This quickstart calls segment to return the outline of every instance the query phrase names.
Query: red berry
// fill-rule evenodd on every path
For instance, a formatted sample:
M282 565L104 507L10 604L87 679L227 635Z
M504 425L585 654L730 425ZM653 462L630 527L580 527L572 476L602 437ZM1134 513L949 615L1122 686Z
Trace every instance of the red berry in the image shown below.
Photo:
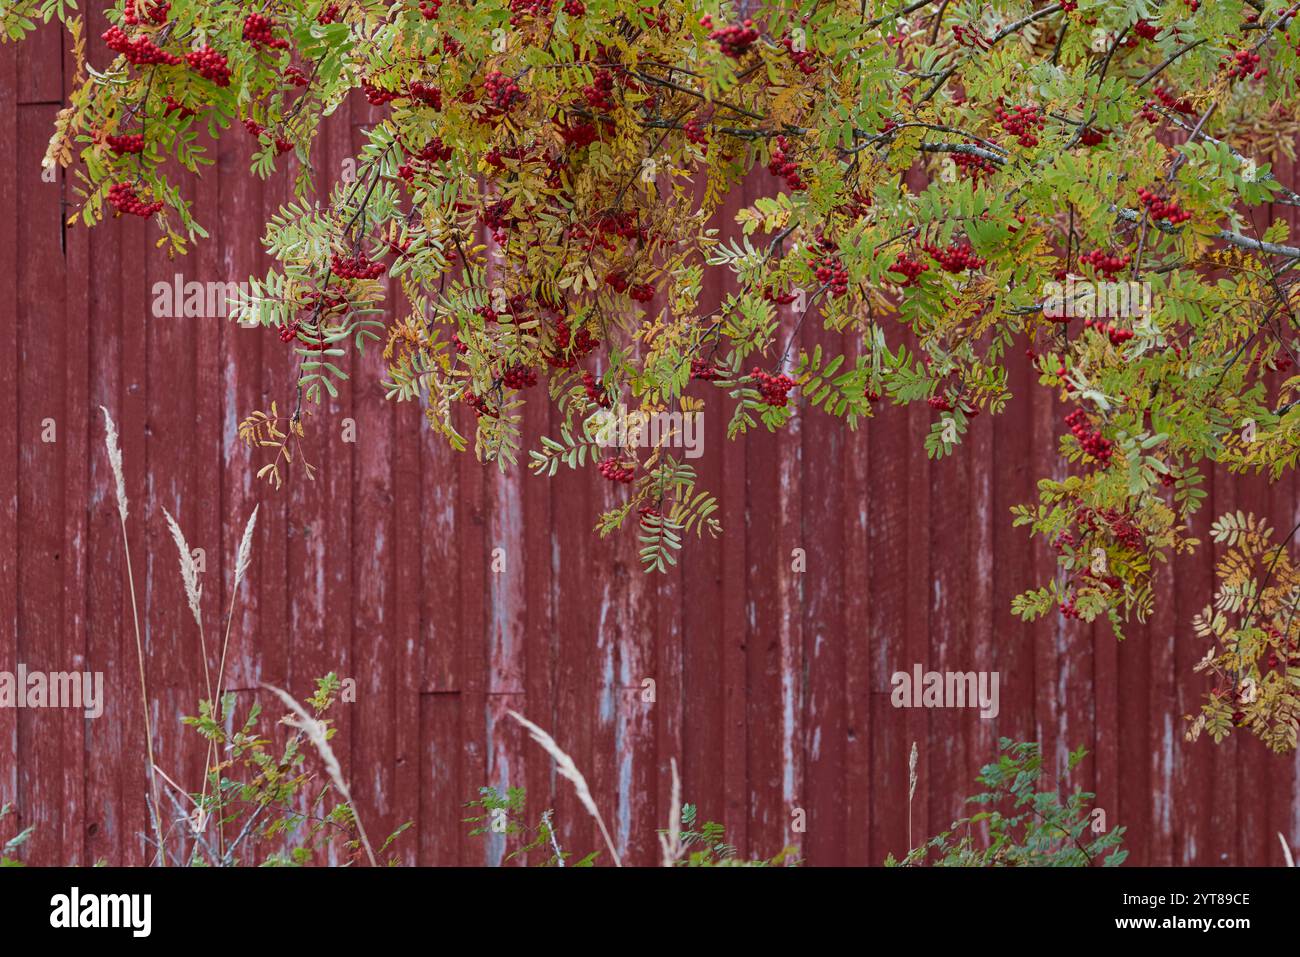
M146 203L139 198L135 191L134 187L126 183L118 183L111 187L107 196L109 202L120 213L127 213L145 218L149 217L162 208L163 203L160 199L150 203Z
M756 368L751 371L751 376L757 383L763 403L772 407L785 407L788 403L788 393L796 386L796 382L785 374L773 375Z
M608 480L625 484L629 483L633 480L636 466L623 463L615 459L603 459L598 464L598 472Z
M288 49L290 43L284 39L278 39L273 36L273 31L279 27L271 18L259 13L249 13L244 20L242 37L255 48Z
M374 279L385 272L387 265L381 262L372 262L363 253L350 257L344 257L335 252L331 260L331 272L338 277L352 279Z
M210 46L204 46L199 50L189 53L186 57L189 66L203 77L221 87L229 86L231 75L226 57L216 51Z
M733 59L741 59L748 51L759 35L752 25L752 20L746 19L741 26L730 25L713 30L709 35L710 39L715 40L719 45L723 54Z
M182 58L165 52L145 35L132 40L119 26L112 26L101 36L110 49L124 56L130 64L138 66L151 65L176 65L182 62Z
M110 135L104 140L113 152L119 154L138 154L143 151L145 143L143 134L125 134L121 135Z

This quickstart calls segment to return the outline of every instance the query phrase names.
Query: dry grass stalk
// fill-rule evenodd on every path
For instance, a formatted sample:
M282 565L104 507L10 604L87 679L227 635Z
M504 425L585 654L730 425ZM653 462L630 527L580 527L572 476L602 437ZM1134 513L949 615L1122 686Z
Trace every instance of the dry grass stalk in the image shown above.
M237 588L244 578L250 563L253 533L256 525L258 506L255 506L243 534L237 555L235 574L235 587Z
M283 719L284 723L302 731L319 753L330 778L348 805L371 866L378 866L374 853L341 770L341 766L327 739L325 725L307 712L300 703L285 691L272 685L263 683L262 687L276 694L294 713L295 717Z
M236 557L235 574L226 626L223 638L216 685L215 696L210 693L213 719L220 722L222 687L235 605L240 585L247 571L251 558L252 541L258 513L259 506L255 506L246 525ZM218 847L224 849L224 837L219 824L218 839ZM206 774L205 776L205 795L206 793Z
M565 867L563 853L557 840L553 818L553 809L547 809L541 816L543 822L546 827L553 853L558 867Z
M607 828L597 808L585 779L570 756L561 749L546 731L513 710L509 710L508 714L528 731L530 735L555 761L558 773L572 782L580 802L596 822L615 865L621 867L621 860L615 848Z
M908 850L911 851L913 847L912 814L912 802L918 782L917 766L918 762L918 755L917 744L913 741L910 753L909 760L908 820Z
M1277 835L1281 844L1284 857L1287 867L1292 868L1296 867L1295 860L1283 834L1279 831Z
M178 549L181 575L186 595L188 606L201 631L202 625L200 608L201 586L198 581L198 569L183 533L175 519L164 506L163 511L174 541Z
M673 867L682 856L684 849L680 841L681 829L681 783L675 759L670 759L670 764L672 779L669 824L666 834L660 833L659 838L663 854L663 867Z
M159 857L165 867L167 861L160 816L159 793L155 766L144 659L143 647L126 524L128 505L126 497L122 454L115 425L107 409L101 405L106 427L105 446L115 480L118 509L130 591L140 684L143 719L144 723L150 792L150 815L153 821Z
M259 506L255 506L246 525L236 558L234 585L221 652L216 688L217 700L213 700L214 710L219 708L219 701L221 694L233 615L233 610L239 587L247 571L250 562L252 542Z
M174 517L164 508L164 513L179 554L181 575L189 607L198 627L205 683L205 692L209 701L213 701L213 692L205 634L201 614L201 586L198 580L199 570L183 533ZM208 741L202 792L204 805L208 794L209 777L207 769L211 767L215 756L215 742ZM206 825L206 815L201 806L196 813L196 827L200 828Z

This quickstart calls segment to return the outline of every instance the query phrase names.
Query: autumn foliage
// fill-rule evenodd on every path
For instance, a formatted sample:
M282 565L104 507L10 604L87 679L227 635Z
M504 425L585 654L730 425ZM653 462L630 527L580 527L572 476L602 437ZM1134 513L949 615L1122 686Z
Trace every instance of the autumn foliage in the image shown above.
M270 218L263 243L274 263L238 316L286 339L300 387L268 421L281 437L300 436L303 405L339 388L339 357L372 341L384 349L390 396L422 405L426 422L452 445L509 468L520 458L523 403L554 402L564 425L527 456L535 472L590 466L618 485L621 502L597 527L634 533L647 569L666 568L691 536L720 533L715 502L671 441L611 448L597 441L591 422L610 407L725 416L729 435L783 427L796 415L832 415L857 428L884 403L929 403L933 427L918 439L938 458L962 442L975 414L998 415L1011 400L1007 368L1032 362L1039 384L1069 405L1059 438L1068 478L1042 478L1039 500L1016 509L1013 521L1053 543L1057 574L1014 600L1020 616L1108 617L1118 631L1153 608L1152 563L1197 546L1187 532L1209 466L1278 476L1294 466L1300 445L1294 360L1296 248L1267 206L1300 204L1272 167L1294 153L1298 7L1261 0L1080 0L974 3L823 0L764 4L606 0L216 2L128 0L108 12L111 27L92 38L71 2L29 0L5 9L7 36L20 39L39 16L62 18L76 56L74 87L46 159L69 167L81 221L144 216L172 252L185 253L220 211L191 206L171 171L203 169L218 137L251 137L255 175L294 175L299 199ZM1251 535L1251 560L1230 571L1231 588L1265 596L1203 622L1226 645L1211 657L1218 682L1196 731L1248 727L1279 749L1294 748L1298 721L1295 596L1275 591L1283 543ZM313 141L320 122L352 95L377 108L354 170L322 198L313 193ZM805 321L843 333L844 354L796 347ZM726 218L721 203L744 180L762 196ZM725 277L728 294L709 306L702 291ZM401 319L382 320L386 295Z

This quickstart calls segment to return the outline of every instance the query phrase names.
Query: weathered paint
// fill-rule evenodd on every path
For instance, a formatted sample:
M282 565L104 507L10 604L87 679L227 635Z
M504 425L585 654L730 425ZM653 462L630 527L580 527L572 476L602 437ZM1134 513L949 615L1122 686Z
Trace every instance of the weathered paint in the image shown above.
M208 560L203 599L211 667L231 594L232 556L253 505L261 506L252 570L236 601L226 684L247 708L267 680L303 696L326 670L357 680L358 701L340 706L338 748L372 837L414 820L395 850L407 864L468 864L500 860L501 844L467 837L462 806L484 784L527 786L533 813L554 806L562 846L581 855L600 842L569 786L505 714L518 709L550 730L581 767L628 862L653 863L668 812L670 757L679 761L685 799L722 822L742 852L769 854L790 842L810 864L875 863L907 846L907 753L918 742L920 782L913 809L915 839L947 825L1001 736L1040 738L1054 770L1079 743L1095 752L1080 773L1112 824L1126 824L1132 863L1279 864L1278 831L1300 845L1299 759L1267 755L1252 741L1188 745L1181 724L1202 691L1188 622L1212 590L1212 549L1159 570L1159 611L1120 646L1106 630L1053 620L1027 627L1008 612L1012 595L1052 572L1050 551L1010 527L1008 507L1033 498L1035 476L1054 472L1061 411L1013 356L1007 414L976 419L962 451L937 464L924 457L929 410L888 408L854 433L814 413L786 432L725 442L722 410L707 412L700 484L719 495L724 536L690 541L680 567L661 577L640 572L631 534L601 541L590 528L618 491L590 472L546 480L454 456L423 428L418 410L383 400L377 354L351 364L352 384L311 419L317 479L274 492L253 480L254 460L234 435L240 416L291 396L291 360L275 336L241 330L222 319L151 319L149 285L160 276L229 280L264 269L257 242L266 214L290 197L283 172L263 185L247 173L248 143L230 136L216 166L185 187L213 236L178 265L157 255L147 226L128 217L90 232L59 223L68 183L42 184L38 170L62 85L56 39L48 28L24 47L0 46L0 205L12 211L14 230L0 245L0 303L14 320L0 324L0 511L0 669L25 662L106 672L109 710L94 722L69 713L0 710L0 802L14 801L35 863L141 863L145 785L135 652L120 540L97 406L109 406L121 430L132 509L130 548L145 612L157 760L173 776L197 788L203 753L179 722L203 693L203 667L160 508L170 508ZM918 661L932 668L1002 672L1002 714L990 722L966 712L897 711L889 705L889 675ZM1256 509L1283 527L1300 516L1292 476L1276 484L1217 476L1203 518L1230 507ZM317 155L322 185L356 147L370 109L359 102L326 127ZM556 417L539 401L524 413L529 434L555 429ZM801 345L840 346L843 337L805 325ZM42 417L57 418L59 442L37 439ZM356 419L357 444L341 442L341 418ZM491 572L494 547L505 548L506 572ZM792 571L792 549L804 549L807 572ZM102 13L90 11L89 37L103 32ZM807 814L807 832L792 829L796 807ZM655 701L643 701L643 681L654 680Z

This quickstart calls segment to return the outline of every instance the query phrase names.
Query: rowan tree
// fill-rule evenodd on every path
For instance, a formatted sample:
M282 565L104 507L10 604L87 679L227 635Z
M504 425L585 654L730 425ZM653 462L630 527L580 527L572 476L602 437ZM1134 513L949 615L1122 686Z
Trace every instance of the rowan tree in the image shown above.
M91 39L72 0L19 0L2 14L8 38L22 38L39 18L63 20L76 58L70 103L59 115L46 161L71 167L82 222L124 215L149 218L167 250L183 255L220 211L192 207L172 171L200 172L222 136L255 137L254 175L293 175L298 199L270 217L263 242L276 267L256 278L237 318L278 331L298 365L298 393L245 421L244 437L282 448L301 437L304 406L339 388L340 356L382 342L390 397L421 404L429 428L505 469L520 459L523 403L553 402L564 425L528 453L531 470L595 467L623 493L597 529L635 534L646 569L665 569L689 536L719 533L715 501L670 442L604 448L591 425L609 407L725 415L729 436L786 426L794 415L833 415L854 429L885 403L927 402L934 418L924 446L936 458L963 442L973 416L1004 411L1012 364L1032 362L1038 383L1069 405L1059 446L1069 477L1041 479L1038 501L1016 508L1013 522L1050 539L1059 557L1052 579L1014 599L1019 616L1108 617L1117 632L1153 609L1152 564L1197 546L1188 530L1208 467L1282 476L1300 454L1293 274L1300 252L1266 206L1300 204L1272 167L1294 155L1298 7L1270 0L832 1L773 3L589 0L167 2L128 0L106 12L111 27ZM1278 749L1294 748L1300 711L1295 578L1283 542L1261 539L1254 517L1228 515L1215 536L1253 538L1222 573L1229 593L1202 617L1218 682L1191 732L1247 727ZM354 94L381 108L356 159L356 176L315 195L313 141L322 120ZM843 334L844 353L796 346L806 321ZM1117 316L1077 292L1140 289ZM742 181L761 197L725 218L719 207ZM729 289L711 308L703 289ZM263 470L278 483L282 456Z

